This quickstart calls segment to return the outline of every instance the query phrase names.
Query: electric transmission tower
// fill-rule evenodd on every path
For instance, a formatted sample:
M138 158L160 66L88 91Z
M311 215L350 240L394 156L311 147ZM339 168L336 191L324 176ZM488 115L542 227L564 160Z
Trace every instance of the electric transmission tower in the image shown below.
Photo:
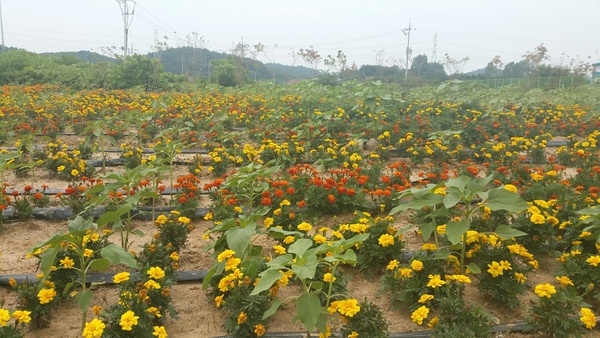
M435 33L434 38L433 48L432 57L432 63L435 63L436 61L437 43L437 33Z
M404 80L406 81L407 80L408 72L408 66L411 53L412 52L410 48L410 34L412 29L413 29L411 25L411 21L409 18L409 24L408 28L403 29L402 32L406 35L408 39L407 42L406 55L405 74Z
M121 9L123 19L124 27L124 43L123 48L125 58L128 54L128 38L129 28L133 19L135 8L135 0L117 0ZM134 3L134 5L132 9L127 5L130 1Z

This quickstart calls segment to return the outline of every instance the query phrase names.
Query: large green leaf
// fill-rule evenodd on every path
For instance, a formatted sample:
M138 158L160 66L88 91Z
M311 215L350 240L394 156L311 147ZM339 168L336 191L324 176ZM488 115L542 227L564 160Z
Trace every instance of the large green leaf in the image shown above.
M296 254L298 256L303 256L306 251L313 245L313 241L309 239L305 238L303 238L296 241L288 248L288 252L292 254Z
M422 237L424 240L428 240L436 229L437 227L437 223L435 220L428 223L422 224L420 227Z
M593 207L587 207L576 212L576 213L586 215L599 215L600 213L600 207L596 206L591 206Z
M299 320L301 321L307 331L312 331L315 327L320 315L321 307L320 301L317 295L310 293L305 293L298 298L296 302L296 309Z
M86 290L81 291L76 294L75 298L79 308L82 312L86 312L91 302L93 295L91 291L86 289Z
M106 271L110 265L110 263L108 259L104 258L97 258L99 259L95 259L89 263L89 266L91 270L98 271Z
M506 225L500 225L495 229L495 234L499 236L502 239L509 239L514 237L518 237L527 235L527 233L517 230Z
M484 205L491 209L492 211L503 210L516 213L527 209L529 206L526 201L521 198L518 194L514 193L503 188L497 188L489 191L488 200L484 202Z
M264 320L276 313L277 310L283 302L281 299L277 298L278 299L275 299L268 310L264 312L262 319Z
M133 209L133 205L129 204L122 204L117 210L105 212L97 221L98 225L101 226L120 220L123 215L128 213L129 212Z
M443 203L445 208L449 209L453 207L461 201L464 197L464 191L457 187L453 186L447 188L445 197L444 195L443 198Z
M271 288L273 284L281 278L282 274L278 269L271 268L264 271L260 274L260 279L250 295L257 295L262 292Z
M494 175L490 175L488 176L471 180L467 185L466 188L471 194L484 190L484 189L492 180Z
M395 207L390 211L390 215L392 215L402 211L405 211L411 209L415 210L419 210L426 206L431 206L439 204L443 202L443 196L436 194L431 193L420 197L416 197L411 200L401 204Z
M106 246L100 250L101 257L106 258L110 263L115 264L124 264L132 268L137 268L137 262L134 256L129 252L124 249L120 246L113 243L111 243Z
M465 219L458 222L448 222L446 228L446 235L449 241L453 244L460 243L462 239L462 235L468 231L470 227L470 222Z
M315 276L318 263L317 257L313 250L307 251L304 259L299 259L297 258L295 263L291 267L292 271L301 279L311 279Z
M227 243L230 249L232 249L238 255L242 255L246 250L251 240L254 235L256 230L255 225L251 225L241 228L237 228L229 229L226 233L227 239Z

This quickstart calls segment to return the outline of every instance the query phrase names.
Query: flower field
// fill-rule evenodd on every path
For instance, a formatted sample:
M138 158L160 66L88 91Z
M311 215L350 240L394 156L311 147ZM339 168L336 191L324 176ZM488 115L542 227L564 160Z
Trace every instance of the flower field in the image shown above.
M0 337L33 337L62 321L65 308L77 319L69 324L83 337L180 337L230 335L234 337L259 337L276 331L304 331L322 336L385 337L391 332L429 330L434 337L489 337L510 322L525 322L527 331L560 337L594 336L600 301L600 177L598 138L600 134L600 87L593 86L547 91L503 87L493 90L453 81L436 88L403 89L380 83L347 82L331 88L308 82L291 86L257 85L235 89L212 89L189 93L92 90L78 93L50 86L3 87L0 96L0 233L0 275L23 273L38 273L34 281L10 280L2 294L12 301L0 305ZM6 258L18 227L44 223L38 219L48 209L68 209L67 217L24 251ZM202 282L177 284L178 271L203 270ZM209 331L183 331L180 322L212 321ZM113 271L109 286L88 282L94 272ZM214 312L194 317L194 311L183 304L191 299ZM365 296L358 281L378 292ZM19 272L11 259L28 261Z

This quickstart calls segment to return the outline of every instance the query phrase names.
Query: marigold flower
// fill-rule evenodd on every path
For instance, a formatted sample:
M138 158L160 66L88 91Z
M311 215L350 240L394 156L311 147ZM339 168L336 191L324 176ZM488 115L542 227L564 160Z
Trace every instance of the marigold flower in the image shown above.
M175 251L173 252L169 255L169 258L174 261L178 261L180 258L179 254Z
M130 273L128 272L122 272L115 274L113 277L113 281L115 284L119 284L123 282L128 281L130 277Z
M436 274L437 275L430 275L428 276L429 280L427 287L436 288L446 284L446 282L442 280L441 281L440 275Z
M285 245L286 244L291 244L295 242L295 238L296 237L289 235L285 237L283 241Z
M588 264L593 266L596 267L600 264L600 255L593 255L595 256L590 256L590 257L586 259L586 261Z
M518 191L517 187L511 184L506 184L505 186L504 184L504 189L505 189L511 192L515 193L519 192Z
M166 329L164 326L154 326L153 329L153 336L155 336L158 338L167 338L168 336Z
M581 318L580 316L580 321L584 324L586 328L591 329L595 327L596 325L596 318L594 313L591 309L587 308L581 308L580 310Z
M395 259L391 261L390 262L387 266L386 269L389 270L393 270L399 266L399 264L398 260L395 260Z
M105 328L105 324L100 320L96 318L88 322L85 323L84 329L82 334L84 338L100 338L102 335Z
M121 316L119 324L124 331L131 331L133 327L134 326L138 324L138 322L139 316L135 316L135 313L131 310L129 310L126 312Z
M424 265L422 261L418 260L414 260L411 262L411 266L412 270L417 271L421 271L423 269Z
M312 229L312 225L306 222L302 222L297 226L298 230L306 232L310 231Z
M278 254L284 254L286 253L286 249L282 246L280 245L276 245L274 246L273 247L274 251Z
M215 297L215 299L214 299L216 307L220 307L223 301L223 299L224 295L220 295L220 296Z
M254 326L254 328L253 332L255 333L257 337L260 337L264 335L266 331L266 329L263 324L258 324Z
M0 327L3 327L7 325L9 320L10 320L10 311L2 308L0 308Z
M535 287L534 291L537 296L538 294L538 297L543 298L541 297L551 298L552 295L556 293L556 291L555 287L547 283L543 284L540 284Z
M455 275L446 275L446 280L451 280L459 282L466 284L470 284L471 282L470 278L467 276L459 274Z
M241 325L245 323L247 319L247 315L242 311L238 314L237 321L238 325Z
M155 281L153 280L149 280L144 283L144 288L149 290L150 289L157 289L157 290L161 288L161 285Z
M12 314L12 318L15 319L16 322L21 323L29 323L31 320L31 316L30 318L31 311L21 310L15 310Z
M419 325L422 325L424 319L426 319L429 313L429 308L426 307L426 306L422 306L417 309L411 314L411 320Z
M46 304L53 300L56 295L56 292L54 288L43 288L38 292L37 296L39 300L40 304Z
M266 229L270 228L274 223L274 219L271 217L266 217L263 222L264 225Z
M417 302L423 304L430 300L434 299L434 296L429 294L423 294Z
M394 245L394 236L388 234L384 234L379 237L378 242L382 247L386 247L389 246Z
M74 267L74 261L68 256L63 259L59 260L60 264L63 268L70 269Z
M217 256L217 261L220 262L229 258L235 255L235 251L234 251L230 249L226 249Z
M152 267L148 269L147 273L150 278L159 279L161 279L165 277L165 273L163 269L159 267Z
M341 300L332 302L330 308L328 308L328 311L333 312L337 311L344 316L348 317L352 317L361 310L356 299L347 299L345 300ZM330 310L333 309L333 311Z
M323 279L326 283L332 283L337 279L330 273L325 273Z
M574 286L573 282L571 280L568 276L559 276L561 277L556 277L557 281L559 282L561 286L565 287L569 285Z

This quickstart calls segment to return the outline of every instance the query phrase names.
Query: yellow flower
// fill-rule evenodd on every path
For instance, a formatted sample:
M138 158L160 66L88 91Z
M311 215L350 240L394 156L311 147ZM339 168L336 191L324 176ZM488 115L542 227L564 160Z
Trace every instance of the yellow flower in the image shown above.
M516 272L515 275L516 280L521 284L523 284L525 283L527 279L524 275L524 274Z
M423 269L424 265L422 261L418 260L414 260L411 262L411 266L412 270L417 271L421 271Z
M600 255L596 255L594 256L590 256L586 261L588 264L593 266L596 267L600 264Z
M445 235L446 231L446 227L447 225L445 224L443 224L436 227L436 232L440 235Z
M237 321L238 325L241 325L245 323L247 319L247 315L242 311L238 314Z
M169 258L174 261L178 261L180 258L179 254L175 251L173 252L169 255Z
M432 318L427 325L429 329L433 329L437 324L439 322L439 318L437 316L433 318Z
M282 246L280 245L276 245L274 246L273 247L273 248L276 253L282 255L280 254L284 254L286 253L286 249Z
M216 307L220 307L223 301L223 299L224 295L220 295L220 296L215 297L215 299L214 299Z
M442 280L441 281L440 275L436 274L437 275L430 275L428 276L429 280L427 287L436 288L446 284L446 282Z
M411 320L419 325L422 325L424 319L426 319L429 313L429 308L426 307L426 306L422 306L417 309L411 314Z
M60 260L60 264L63 268L70 269L74 267L74 261L70 258L68 256L63 259Z
M19 310L15 310L12 315L12 318L16 319L14 320L20 323L29 323L31 320L31 316L30 318L31 311Z
M552 295L556 293L556 291L555 287L547 283L543 284L540 284L536 286L534 290L535 294L539 296L540 298L544 297L551 298Z
M587 308L581 308L580 310L580 315L581 313L580 321L587 327L585 328L591 329L596 326L596 318L594 313L591 309Z
M71 172L71 176L76 177L79 175L79 171L76 169L72 169Z
M388 270L392 270L398 267L399 266L399 262L397 260L393 260L387 265L386 269Z
M147 273L150 278L159 279L163 278L165 277L165 273L163 269L159 267L150 267L152 268L148 269Z
M146 313L147 312L151 314L155 317L157 318L161 318L162 316L162 315L158 309L158 308L152 306L147 309L146 308Z
M283 244L291 244L295 242L295 237L290 235L289 235L285 237L283 242L285 243Z
M394 245L394 236L388 234L384 234L379 237L378 242L382 247L386 247L392 245Z
M345 300L341 300L332 302L331 305L333 307L341 314L344 316L348 317L352 317L357 313L360 311L360 306L358 305L358 301L355 299L347 299Z
M559 282L561 286L565 287L569 285L574 286L573 282L571 280L568 276L559 276L561 277L556 277L557 281Z
M229 257L231 258L227 259L225 266L225 271L232 271L236 269L239 265L241 263L241 259L236 257Z
M425 243L421 246L421 250L430 251L436 251L437 249L437 247L435 243Z
M178 221L184 225L185 225L189 224L191 220L187 217L183 216L179 217L178 216Z
M333 283L336 279L331 273L325 273L323 279L325 282L329 283Z
M229 249L225 250L218 255L217 260L218 262L222 262L222 261L227 259L235 255L235 253L233 250Z
M155 336L158 338L167 338L168 336L166 329L164 326L154 326L153 329L153 336Z
M96 318L88 322L85 323L84 329L82 334L84 338L100 338L102 335L105 328L105 324L100 320Z
M157 290L161 288L161 285L155 281L153 280L149 280L143 284L146 289L157 289Z
M264 225L267 229L271 227L274 223L274 219L271 217L267 217L263 222Z
M134 312L130 310L126 312L121 316L119 324L124 331L131 331L133 326L137 325L138 323L139 316L135 316Z
M264 335L266 331L266 330L263 324L258 324L254 326L254 330L253 332L257 335L255 336L260 337Z
M310 231L312 229L312 225L306 222L302 222L297 226L298 230L306 232Z
M326 242L326 237L320 234L315 234L313 238L314 242L318 244L322 244Z
M430 300L434 299L434 296L429 294L423 294L417 302L423 304Z
M56 293L55 289L51 288L50 289L46 288L42 288L38 293L37 296L39 300L40 304L46 304L53 300L56 295Z
M546 218L541 214L539 213L535 213L531 215L530 220L532 223L537 224L543 224L546 222Z
M412 276L413 270L409 268L401 268L398 272L401 277L404 278L410 278Z
M7 325L9 320L10 320L10 314L8 310L1 308L0 309L0 327L3 327Z
M348 338L355 338L359 337L359 333L355 332L357 331L352 331L348 336Z
M113 281L115 284L119 284L123 282L128 281L130 277L130 273L128 272L120 272L122 273L118 273L113 276Z
M464 275L459 274L457 275L446 275L446 279L448 280L452 280L466 284L470 284L471 282L470 278Z
M491 264L488 264L489 269L486 271L489 273L495 278L501 275L503 275L503 266L501 266L498 262L494 261L493 260Z
M155 224L156 223L158 225L164 225L168 220L168 218L163 214L156 216Z
M517 187L511 184L506 184L505 186L504 184L504 189L505 189L514 193L517 193L518 191Z

